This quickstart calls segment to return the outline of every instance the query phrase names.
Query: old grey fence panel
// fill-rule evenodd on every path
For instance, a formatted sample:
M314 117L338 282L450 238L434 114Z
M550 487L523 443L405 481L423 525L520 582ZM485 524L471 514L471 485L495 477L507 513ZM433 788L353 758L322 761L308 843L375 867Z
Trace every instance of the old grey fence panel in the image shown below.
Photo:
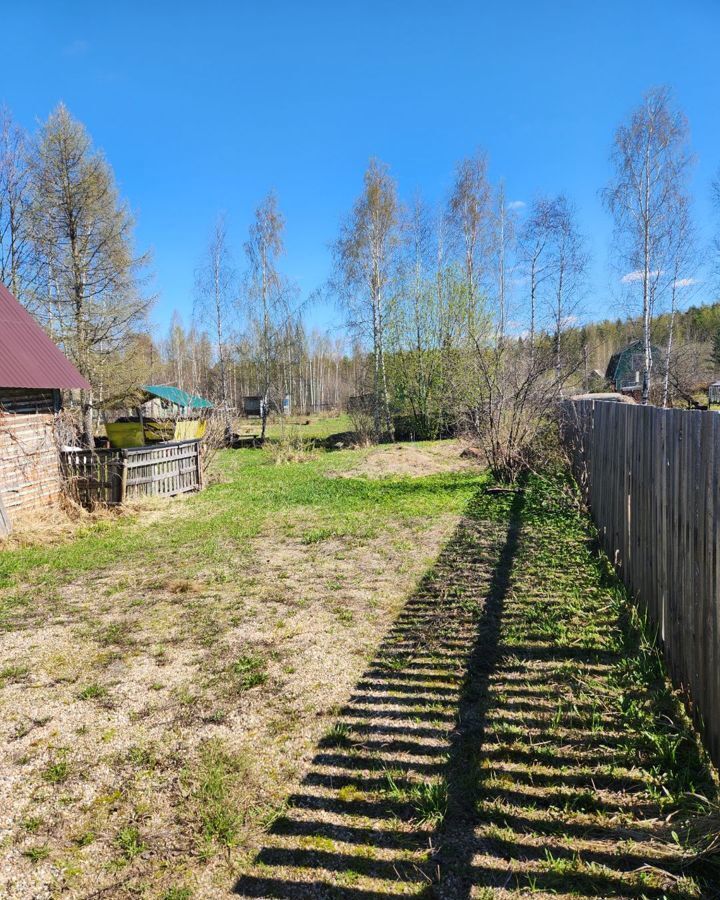
M575 474L584 492L607 554L614 561L625 584L643 603L660 639L673 681L687 692L694 715L701 722L706 743L715 762L720 765L720 459L720 413L701 411L666 410L607 401L565 401L562 418L565 443L571 452Z
M193 439L125 449L66 450L61 453L62 469L70 491L80 503L91 508L97 504L112 505L156 495L173 496L182 493L201 490L203 486L202 451L201 441Z

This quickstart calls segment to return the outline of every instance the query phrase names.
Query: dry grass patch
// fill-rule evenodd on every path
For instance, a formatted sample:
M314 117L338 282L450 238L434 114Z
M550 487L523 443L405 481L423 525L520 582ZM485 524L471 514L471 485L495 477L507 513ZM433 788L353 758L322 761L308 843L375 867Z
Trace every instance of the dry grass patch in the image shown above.
M374 446L363 452L362 456L356 465L336 473L343 477L358 477L378 478L390 476L410 477L414 478L445 473L477 470L478 466L477 461L461 457L463 446L459 441L447 440L439 442L403 443L398 444Z

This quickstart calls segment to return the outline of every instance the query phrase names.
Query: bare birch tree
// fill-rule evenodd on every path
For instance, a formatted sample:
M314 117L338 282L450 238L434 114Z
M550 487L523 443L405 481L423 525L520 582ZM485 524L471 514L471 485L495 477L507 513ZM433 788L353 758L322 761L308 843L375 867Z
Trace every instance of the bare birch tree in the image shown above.
M290 287L282 277L277 264L284 251L283 236L285 221L279 208L275 192L270 192L256 209L245 250L249 265L247 296L251 321L255 331L261 379L262 414L261 441L265 438L271 400L281 403L280 376L278 364L282 359L292 325L292 313L289 301Z
M624 279L630 290L639 288L641 295L644 357L642 379L642 403L647 404L650 396L652 357L651 331L653 318L660 292L672 283L668 273L668 265L677 225L675 213L679 200L686 194L686 183L690 160L687 150L688 128L684 115L674 107L669 90L661 86L648 92L640 105L616 131L611 158L615 173L604 193L604 200L615 221L615 239L620 258L627 269Z
M547 286L550 293L548 300L548 316L551 326L557 384L562 385L563 359L563 334L574 324L582 298L589 258L584 239L579 231L575 208L562 193L549 202L547 220L548 234Z
M102 383L104 367L110 356L125 345L129 335L143 323L150 301L143 293L141 278L148 257L135 255L133 247L134 220L126 203L119 197L112 170L102 154L93 148L90 137L82 124L72 118L66 107L60 104L42 127L31 159L31 230L42 286L44 313L56 337L94 389L81 392L84 442L92 447L94 394Z
M495 272L496 316L497 335L500 342L504 341L508 328L510 309L510 285L513 262L512 257L515 244L517 227L514 214L509 208L507 203L504 183L502 181L497 190L491 222L492 233L490 239Z
M697 269L697 248L695 230L690 214L689 201L686 196L680 195L675 198L673 213L674 220L668 257L668 264L670 303L670 312L667 341L665 353L662 404L667 408L670 396L671 371L673 367L675 332L675 324L680 297L685 296L695 283L694 275Z
M34 256L30 232L29 146L27 136L14 122L8 109L0 106L0 279L22 303L31 308L33 297L31 290Z
M228 440L230 439L232 427L229 400L227 362L227 343L236 293L236 276L228 243L225 215L219 214L216 219L203 260L195 274L195 301L193 313L196 324L202 329L208 330L213 336L218 363L219 374L218 395L223 413Z
M373 421L376 440L386 436L393 441L394 429L390 408L385 355L389 322L393 300L393 283L401 237L401 212L396 185L386 165L373 158L364 176L364 187L334 246L335 274L335 287L345 304L351 328L371 340L373 363Z
M720 168L712 184L712 193L711 197L716 217L716 223L717 229L712 244L712 274L715 280L716 288L720 288Z
M487 277L489 264L488 259L490 224L492 216L492 191L487 173L488 165L486 155L479 151L473 156L463 160L457 165L455 181L448 204L447 213L448 232L455 251L461 258L470 302L479 302L482 294L482 281Z
M533 200L528 217L520 233L519 240L519 249L520 263L527 279L528 289L528 342L530 357L534 355L539 319L539 309L545 283L550 276L550 253L549 248L553 217L553 203L548 198L540 197Z

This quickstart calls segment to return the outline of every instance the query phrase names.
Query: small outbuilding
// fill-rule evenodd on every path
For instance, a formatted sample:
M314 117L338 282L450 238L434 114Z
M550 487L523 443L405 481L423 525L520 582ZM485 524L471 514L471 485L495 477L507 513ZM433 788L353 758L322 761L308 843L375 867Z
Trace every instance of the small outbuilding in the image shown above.
M141 391L142 401L137 408L135 416L123 416L105 424L106 434L113 448L127 448L165 441L202 438L205 433L207 415L213 408L213 404L204 398L189 393L177 387L168 385L143 385Z
M717 381L710 384L708 388L708 408L714 410L720 410L720 381Z
M158 401L163 410L178 411L185 415L196 414L200 411L212 410L213 404L209 400L187 392L175 386L169 385L144 385L143 389L147 402Z
M61 491L61 474L55 434L55 417L62 405L62 390L90 389L90 385L6 287L0 283L0 531L4 519L6 531L11 518L57 499Z
M612 385L615 391L639 399L642 391L642 375L645 363L644 341L638 340L613 354L608 364L605 377ZM653 367L657 367L661 360L661 352L656 346L651 346L651 352Z

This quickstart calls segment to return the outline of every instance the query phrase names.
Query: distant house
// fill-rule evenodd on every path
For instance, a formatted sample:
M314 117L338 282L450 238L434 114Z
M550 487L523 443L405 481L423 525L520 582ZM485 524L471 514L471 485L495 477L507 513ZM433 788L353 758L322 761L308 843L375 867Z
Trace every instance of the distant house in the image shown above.
M638 340L613 354L608 364L605 378L612 384L615 391L639 399L642 392L642 377L645 355L643 342ZM654 368L657 369L662 357L660 349L652 345L651 354Z
M711 409L716 410L720 409L720 381L717 381L710 384L708 388L708 407Z
M4 285L0 284L0 518L6 522L16 514L51 501L60 495L61 477L54 425L54 417L61 407L63 390L91 388L88 383Z

